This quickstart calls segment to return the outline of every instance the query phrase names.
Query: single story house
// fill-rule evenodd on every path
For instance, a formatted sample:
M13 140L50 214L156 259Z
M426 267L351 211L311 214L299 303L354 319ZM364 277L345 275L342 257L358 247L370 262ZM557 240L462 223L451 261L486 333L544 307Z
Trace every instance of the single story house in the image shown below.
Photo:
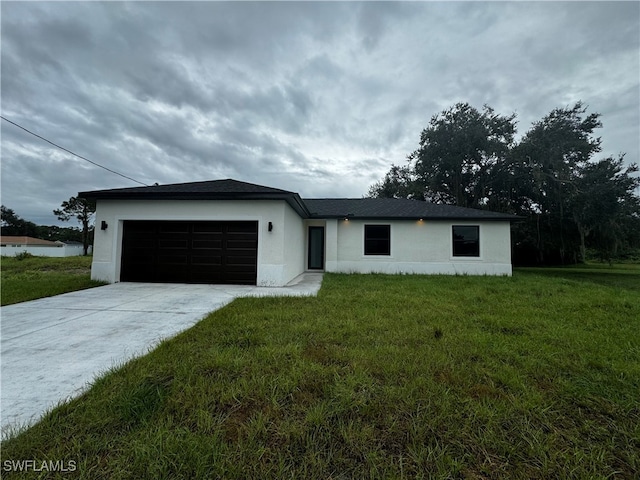
M366 198L338 198L302 199L297 193L229 179L222 180L81 192L79 197L97 201L92 278L110 282L123 281L181 283L244 284L264 286L283 286L305 271L384 273L511 275L510 222L518 218L512 215L404 199Z
M83 244L76 242L70 242L52 241L26 236L5 236L0 236L0 251L2 256L14 256L26 252L35 256L58 257L78 256L83 255Z

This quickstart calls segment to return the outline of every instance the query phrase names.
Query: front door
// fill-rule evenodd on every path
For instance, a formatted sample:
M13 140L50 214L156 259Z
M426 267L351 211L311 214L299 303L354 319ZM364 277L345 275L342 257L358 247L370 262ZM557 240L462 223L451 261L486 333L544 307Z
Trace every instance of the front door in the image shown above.
M308 232L308 269L313 270L324 270L324 226L310 226Z

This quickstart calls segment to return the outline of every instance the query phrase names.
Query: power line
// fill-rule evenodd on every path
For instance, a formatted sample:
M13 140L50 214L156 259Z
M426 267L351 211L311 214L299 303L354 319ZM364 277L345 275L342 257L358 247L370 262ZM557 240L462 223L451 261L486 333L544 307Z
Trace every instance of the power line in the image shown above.
M93 165L103 169L111 173L115 174L139 184L144 186L148 186L148 185L135 179L92 161L61 146L39 135L16 123L0 115L0 118L14 125L32 135L62 150L83 160L88 162Z

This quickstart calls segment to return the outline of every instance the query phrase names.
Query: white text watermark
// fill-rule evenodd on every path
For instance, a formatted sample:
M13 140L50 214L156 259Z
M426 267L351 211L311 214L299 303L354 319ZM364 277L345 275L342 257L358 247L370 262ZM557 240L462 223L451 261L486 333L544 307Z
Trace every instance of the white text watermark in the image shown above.
M4 460L2 463L2 470L6 472L26 472L30 471L35 472L75 472L77 467L75 460L37 460L29 459L27 460Z

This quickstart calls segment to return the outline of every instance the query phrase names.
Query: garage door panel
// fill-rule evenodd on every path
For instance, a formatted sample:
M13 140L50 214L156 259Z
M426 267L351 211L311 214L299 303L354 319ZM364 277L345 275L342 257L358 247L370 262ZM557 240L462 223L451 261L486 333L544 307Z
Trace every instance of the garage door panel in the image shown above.
M157 226L153 224L156 222L147 222L145 221L141 222L132 222L125 222L131 226L129 234L132 235L148 235L153 236L157 231Z
M199 256L192 256L192 267L207 266L222 266L222 257L213 255L209 256L197 255Z
M150 255L148 251L142 251L142 250L138 252L137 251L135 256L131 258L131 263L134 264L150 264L154 263L155 259L154 255Z
M248 250L255 251L255 242L252 240L231 240L227 242L227 249L238 250Z
M181 239L179 240L171 239L159 240L158 244L160 249L172 249L179 248L186 249L189 247L189 243L187 239Z
M148 262L146 263L132 264L129 270L128 274L128 278L132 281L145 281L145 279L156 274L156 269L155 264Z
M121 281L137 281L179 283L212 283L255 284L257 275L258 222L231 222L135 221L125 221L123 237Z
M207 264L191 265L189 270L200 275L206 274L217 275L223 274L224 270L223 271L224 266L220 264L211 264Z
M191 245L193 249L222 249L223 245L222 239L202 239L194 238Z
M230 265L239 264L245 264L249 263L252 264L256 264L257 258L249 252L245 252L236 251L231 253L231 254L226 256L226 263Z
M193 268L189 270L192 280L188 283L198 283L225 284L223 275L227 273L222 271L222 266L217 265L213 265L209 266L200 266Z
M227 233L253 233L257 232L257 222L227 222Z
M146 270L154 268L156 262L155 261L155 257L144 256L146 257L140 257L133 259L128 262L131 267L131 271L135 272L141 269L145 269Z
M190 230L190 222L176 221L163 221L161 222L152 222L157 224L157 228L160 234L167 233L179 233L188 234Z
M226 237L229 240L239 240L248 239L250 240L254 238L255 232L244 232L231 231L227 232Z
M194 234L203 233L223 233L224 223L226 222L209 222L206 221L202 222L191 222L192 226L192 230Z
M185 253L180 255L158 255L158 265L188 265L188 257Z
M149 248L136 248L134 249L130 249L128 253L132 261L137 262L153 261L153 259L155 256Z
M174 273L181 275L187 275L189 271L189 266L184 263L176 263L172 264L168 263L166 264L158 265L155 271L159 274L166 275L171 275Z
M227 259L227 265L232 267L239 266L252 266L255 264L256 258L251 256L236 256Z
M191 259L192 264L196 265L201 264L217 264L221 265L223 262L223 258L219 250L214 250L210 251L201 251L193 252Z

